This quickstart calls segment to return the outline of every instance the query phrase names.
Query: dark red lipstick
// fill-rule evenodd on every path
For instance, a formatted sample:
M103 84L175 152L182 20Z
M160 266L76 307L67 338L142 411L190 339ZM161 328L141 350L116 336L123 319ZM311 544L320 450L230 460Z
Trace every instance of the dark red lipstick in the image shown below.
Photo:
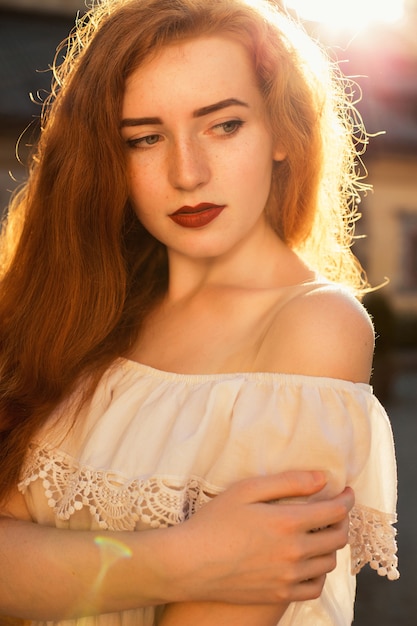
M184 206L168 216L177 224L186 228L200 228L205 226L215 219L224 209L226 205L218 205L210 203L201 203L193 207L189 206Z

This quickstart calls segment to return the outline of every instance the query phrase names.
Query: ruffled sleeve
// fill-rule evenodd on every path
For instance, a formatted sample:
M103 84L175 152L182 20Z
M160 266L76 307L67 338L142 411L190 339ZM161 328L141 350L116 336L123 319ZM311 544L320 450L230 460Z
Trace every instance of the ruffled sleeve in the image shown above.
M371 434L369 454L361 473L352 481L352 487L355 491L356 497L356 504L350 516L350 540L352 555L352 572L356 573L367 563L382 576L387 576L391 581L399 578L396 539L396 531L393 525L397 520L396 511L397 493L396 462L391 428L386 412L373 395L369 397L369 411L371 426Z
M238 397L235 404L236 419L232 423L225 445L208 474L210 482L218 483L220 474L230 473L233 477L272 473L290 469L321 469L327 472L328 483L320 498L335 495L348 485L355 491L355 506L350 515L351 570L354 575L367 563L381 575L393 579L398 579L396 533L393 525L396 521L397 485L396 461L392 431L388 416L368 385L350 383L345 381L298 376L284 376L274 381L271 389L268 378L259 379L249 397L245 397L246 408L241 407Z

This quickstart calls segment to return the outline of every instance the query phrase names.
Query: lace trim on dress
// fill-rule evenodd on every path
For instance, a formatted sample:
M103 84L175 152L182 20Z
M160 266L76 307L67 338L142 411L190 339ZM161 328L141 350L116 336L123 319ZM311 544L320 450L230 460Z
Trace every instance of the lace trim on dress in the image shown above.
M395 514L389 514L361 505L356 505L350 513L350 535L349 542L351 546L352 574L357 574L366 563L380 575L385 576L392 581L399 578L397 551L396 539L396 529L392 526L397 520Z
M40 479L50 506L59 520L66 520L86 506L100 528L107 530L134 530L137 522L141 521L153 528L166 527L181 523L193 515L196 510L222 491L197 477L190 477L185 480L171 476L155 476L145 479L129 479L114 471L96 469L78 465L76 460L60 451L36 447L32 452L24 468L18 488L23 494L30 483Z
M108 530L134 530L137 522L141 521L153 528L165 527L181 523L192 516L198 509L223 490L210 484L198 477L180 478L172 476L154 476L144 479L129 479L116 472L80 466L75 459L60 451L34 446L25 465L19 486L20 491L24 493L31 482L41 479L50 506L58 519L66 520L86 506L100 528ZM398 578L395 535L396 531L392 525L396 520L396 516L357 504L350 514L350 540L352 559L352 574L356 574L367 563L381 575L385 575L392 580Z

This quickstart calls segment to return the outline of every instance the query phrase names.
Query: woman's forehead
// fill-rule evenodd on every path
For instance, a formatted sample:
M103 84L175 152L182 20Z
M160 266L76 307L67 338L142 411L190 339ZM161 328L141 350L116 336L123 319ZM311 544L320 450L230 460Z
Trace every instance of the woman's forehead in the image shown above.
M259 94L255 72L248 52L241 43L222 35L201 37L163 47L158 53L136 69L127 80L124 100L127 107L133 102L154 100L155 104L168 99L172 101L179 98L192 101L201 100L203 106L208 103L234 97L240 99L246 94L254 96Z

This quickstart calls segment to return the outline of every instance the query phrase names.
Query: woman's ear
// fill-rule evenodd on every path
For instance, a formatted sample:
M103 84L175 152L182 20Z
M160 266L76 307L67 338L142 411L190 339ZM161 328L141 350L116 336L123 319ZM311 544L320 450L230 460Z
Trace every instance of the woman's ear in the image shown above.
M284 150L282 146L278 146L274 149L273 154L273 161L277 162L282 161L286 158L287 154L285 150Z

